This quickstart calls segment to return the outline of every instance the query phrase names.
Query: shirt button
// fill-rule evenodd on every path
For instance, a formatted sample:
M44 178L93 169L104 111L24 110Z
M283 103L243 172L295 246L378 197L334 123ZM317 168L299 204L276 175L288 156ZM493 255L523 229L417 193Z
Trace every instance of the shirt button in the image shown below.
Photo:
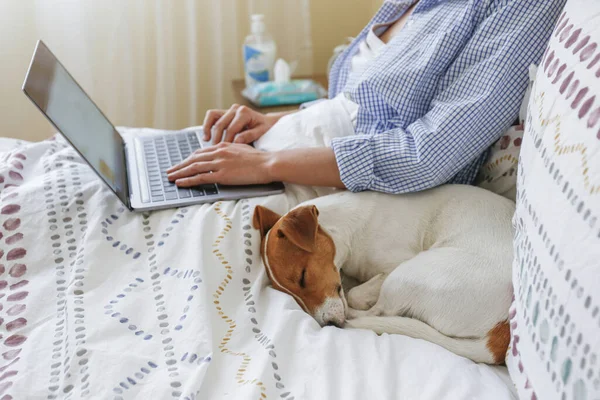
M345 92L344 95L348 100L353 101L353 97L351 93L349 92Z

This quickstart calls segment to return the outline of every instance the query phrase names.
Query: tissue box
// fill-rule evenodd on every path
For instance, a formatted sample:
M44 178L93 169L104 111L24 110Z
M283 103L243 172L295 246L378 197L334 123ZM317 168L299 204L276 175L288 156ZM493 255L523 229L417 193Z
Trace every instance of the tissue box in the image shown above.
M328 94L324 88L313 80L294 80L284 83L268 82L257 84L242 91L242 95L255 105L262 107L290 105L299 104L316 100L324 97Z

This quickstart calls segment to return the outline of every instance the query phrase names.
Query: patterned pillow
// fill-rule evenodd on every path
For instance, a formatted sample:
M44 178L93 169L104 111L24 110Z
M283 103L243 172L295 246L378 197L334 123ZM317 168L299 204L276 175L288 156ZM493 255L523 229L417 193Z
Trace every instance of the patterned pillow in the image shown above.
M476 181L476 185L515 201L516 191L517 169L520 150L524 131L523 125L517 125L511 127L491 148L490 154L487 160L481 167Z
M600 400L600 28L600 1L570 0L560 18L540 66L529 104L529 112L520 156L517 189L517 206L514 222L516 231L513 276L515 298L510 312L512 336L507 362L510 373L522 399L561 399Z

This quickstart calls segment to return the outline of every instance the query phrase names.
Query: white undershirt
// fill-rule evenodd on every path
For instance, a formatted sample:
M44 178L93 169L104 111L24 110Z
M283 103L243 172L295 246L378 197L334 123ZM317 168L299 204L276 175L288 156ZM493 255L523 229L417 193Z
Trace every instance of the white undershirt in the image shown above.
M359 44L359 50L353 57L351 61L351 74L362 74L374 58L379 54L386 44L380 39L379 35L383 33L388 28L390 24L386 24L384 25L378 25L370 29L365 40Z
M350 73L360 75L365 71L373 60L381 51L386 45L379 37L391 24L379 24L370 29L365 40L359 44L358 52L351 58L351 68ZM356 122L358 111L358 105L348 98L342 93L337 96L350 116L353 125L356 126Z

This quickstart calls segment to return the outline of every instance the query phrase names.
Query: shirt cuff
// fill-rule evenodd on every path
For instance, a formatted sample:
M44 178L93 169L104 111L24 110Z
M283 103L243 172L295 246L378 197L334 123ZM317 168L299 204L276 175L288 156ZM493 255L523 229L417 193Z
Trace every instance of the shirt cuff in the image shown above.
M368 135L355 135L350 137L336 138L333 139L331 145L335 155L340 174L341 181L349 191L356 192L370 190L374 175L373 152L371 141L372 136Z

